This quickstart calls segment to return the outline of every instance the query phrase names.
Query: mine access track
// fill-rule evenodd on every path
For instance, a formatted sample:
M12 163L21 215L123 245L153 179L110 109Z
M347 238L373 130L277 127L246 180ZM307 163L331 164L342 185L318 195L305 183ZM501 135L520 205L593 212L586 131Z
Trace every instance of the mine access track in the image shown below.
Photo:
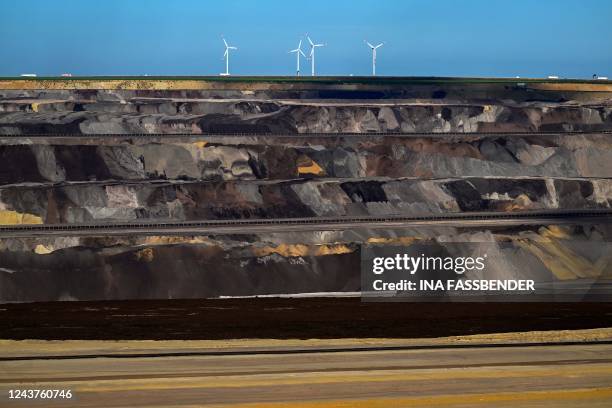
M394 216L320 217L269 219L212 220L174 222L136 222L24 225L0 226L0 237L36 237L45 235L68 236L107 235L149 235L170 234L177 235L232 234L302 231L345 230L353 228L368 228L372 229L438 226L477 227L495 227L529 225L603 223L612 222L612 210L537 211L527 211L512 213L490 212L481 212L416 216Z
M119 134L112 133L106 134L43 133L21 134L0 134L0 139L5 138L154 138L190 138L213 137L285 137L289 138L312 137L327 138L350 137L393 137L408 138L431 137L467 137L471 136L492 137L519 136L550 135L578 135L601 134L612 134L612 130L596 130L592 131L516 131L512 132L504 131L497 132L493 131L481 132L417 132L413 133L391 132L348 132L326 133L322 132L310 133L285 133L263 132L226 132L193 134L195 133L141 133Z

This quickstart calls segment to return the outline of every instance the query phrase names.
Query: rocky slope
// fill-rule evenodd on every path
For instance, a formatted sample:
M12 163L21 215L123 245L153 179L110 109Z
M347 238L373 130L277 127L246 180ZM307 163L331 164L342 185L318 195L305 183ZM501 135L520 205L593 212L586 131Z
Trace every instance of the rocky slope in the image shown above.
M141 98L109 100L83 100L67 100L6 96L0 99L0 134L63 133L103 134L110 133L128 134L133 133L283 133L352 132L472 132L495 131L594 131L612 128L612 108L604 103L587 104L538 102L465 102L430 100L363 101L295 100L219 99L201 100L197 99Z
M17 186L0 188L0 218L26 214L41 223L72 223L141 220L168 221L214 219L267 218L368 215L419 215L481 211L520 211L524 210L606 208L612 207L612 179L495 178L461 178L428 180L400 179L300 180L276 182L240 181L181 183L89 183L54 186Z
M396 136L289 137L267 136L228 137L95 137L80 139L58 138L0 138L0 185L20 183L50 183L113 180L183 180L206 181L237 180L276 180L321 177L354 178L367 177L419 177L436 178L459 177L515 177L519 176L604 178L612 176L612 136L602 134L562 134L487 136L467 135L402 137Z
M178 298L188 298L318 292L354 292L360 290L360 251L369 246L392 245L403 247L416 243L427 243L444 248L448 242L470 242L485 245L489 255L487 278L540 279L544 277L552 282L565 282L577 279L612 279L612 231L609 225L586 225L564 226L547 225L506 229L494 228L483 231L477 229L448 227L409 229L332 231L223 236L206 236L18 238L0 240L0 301L23 301Z
M259 84L182 82L186 89L156 88L156 83L123 81L115 89L78 87L79 82L38 82L40 89L0 88L0 224L45 224L142 220L161 221L366 215L418 215L483 211L519 211L545 209L608 209L612 204L612 96L608 85L547 83L459 84L354 83L338 83ZM423 241L445 248L445 242L482 242L491 244L500 261L491 267L492 276L546 277L552 282L612 278L610 223L599 224L522 226L511 228L442 228L334 231L221 236L40 237L24 238L0 237L0 301L16 301L204 297L313 292L350 292L360 290L359 271L362 250L371 245L408 245Z

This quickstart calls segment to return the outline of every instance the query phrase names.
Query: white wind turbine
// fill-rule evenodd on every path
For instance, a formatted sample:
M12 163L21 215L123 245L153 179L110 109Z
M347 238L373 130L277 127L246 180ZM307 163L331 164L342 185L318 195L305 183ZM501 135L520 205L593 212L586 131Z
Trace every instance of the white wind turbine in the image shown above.
M300 76L300 54L305 57L307 57L306 56L301 49L302 40L300 39L298 46L296 49L289 51L289 53L296 53L297 61L297 71L296 69L297 76Z
M309 56L311 60L311 75L315 77L315 48L318 47L322 47L326 44L316 44L311 40L309 36L307 36L307 38L311 46L311 50Z
M364 40L365 43L371 48L372 52L372 75L376 77L376 63L377 49L385 44L383 43L379 43L379 44L375 46L368 42L369 41Z
M226 69L225 73L221 73L220 75L224 76L228 76L230 75L229 70L229 50L237 50L237 47L231 46L230 47L225 39L226 38L222 38L225 45L225 48L224 57L226 61Z

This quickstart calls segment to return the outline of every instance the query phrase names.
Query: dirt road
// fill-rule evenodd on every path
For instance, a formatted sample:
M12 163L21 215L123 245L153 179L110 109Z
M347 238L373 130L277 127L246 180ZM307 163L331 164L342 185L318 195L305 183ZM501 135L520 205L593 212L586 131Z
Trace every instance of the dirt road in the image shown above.
M172 350L165 349L159 356L133 357L108 355L101 357L66 355L60 358L21 360L6 359L0 362L0 393L3 406L68 406L91 407L221 406L236 404L252 407L293 405L303 407L374 407L413 406L443 407L452 406L529 406L548 407L609 406L612 399L612 345L604 343L593 344L510 346L474 345L467 347L398 348L372 347L357 351L336 351L307 347L299 351L270 348L266 352L210 353L203 355L163 356ZM8 400L8 389L71 389L73 396L72 400Z

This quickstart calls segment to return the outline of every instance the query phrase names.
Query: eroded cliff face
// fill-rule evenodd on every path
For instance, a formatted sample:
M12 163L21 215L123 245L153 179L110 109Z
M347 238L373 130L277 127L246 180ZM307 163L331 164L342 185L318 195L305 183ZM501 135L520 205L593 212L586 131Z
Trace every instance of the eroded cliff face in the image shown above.
M4 187L0 189L0 215L9 211L36 217L49 224L142 220L157 221L171 221L217 219L276 218L298 217L376 215L405 215L410 216L481 211L506 211L610 208L612 204L612 179L494 178L462 178L454 179L416 180L412 179L370 180L300 180L269 183L252 181L193 183L141 183L131 184L99 183L75 184L55 187L43 186Z
M291 137L272 136L176 138L118 137L86 139L0 138L0 210L8 217L9 212L37 217L44 223L73 223L99 221L156 220L176 221L180 220L401 214L406 215L470 211L511 211L545 209L609 208L612 202L612 138L603 134L540 135L398 137L393 136Z
M399 132L408 133L431 132L592 131L612 128L612 108L604 103L589 104L537 102L488 101L424 100L366 101L316 100L200 99L153 97L149 98L129 97L113 100L98 100L98 94L84 100L43 99L7 94L0 101L0 134L63 133L101 134L160 133L273 133L277 134L359 132ZM73 99L74 95L63 96Z
M353 85L293 88L280 86L246 89L234 84L226 89L144 90L0 90L0 224L39 224L305 217L368 215L419 215L495 211L609 209L612 202L612 100L610 92L565 91L556 89L473 85L469 87L359 87ZM234 296L287 293L359 291L360 250L369 245L405 245L426 242L443 247L445 242L481 242L495 245L503 262L490 266L493 277L520 270L521 277L548 276L553 281L612 277L611 234L608 223L599 224L521 226L512 228L399 228L386 231L361 228L348 231L204 236L52 237L0 238L0 301L125 299ZM38 138L33 133L52 133Z
M497 177L563 177L606 178L612 174L612 139L607 133L595 134L490 135L484 136L469 135L403 137L397 136L284 137L274 136L226 137L113 137L74 139L0 138L0 184L78 182L112 180L182 180L205 181L238 180L282 180L302 178L422 177L427 178L476 177L490 176Z
M387 245L406 246L416 243L427 243L444 249L447 242L470 242L485 245L489 256L487 279L541 279L545 277L554 282L563 282L579 279L612 279L612 231L608 225L540 226L488 229L443 227L411 229L372 230L358 228L348 231L322 231L314 233L286 233L222 236L169 236L17 238L1 240L0 299L4 301L42 301L69 300L189 298L332 292L360 292L360 251L371 245Z

